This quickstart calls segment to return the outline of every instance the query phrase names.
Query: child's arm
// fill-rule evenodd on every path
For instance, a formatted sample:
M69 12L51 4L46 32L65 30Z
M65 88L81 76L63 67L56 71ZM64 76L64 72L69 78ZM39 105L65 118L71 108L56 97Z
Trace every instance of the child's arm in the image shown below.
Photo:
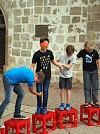
M41 92L38 93L35 89L34 91L33 87L30 87L28 86L29 91L33 94L38 96L42 96L44 94Z
M68 70L73 66L73 63L71 61L70 64L66 65L67 64L62 64L62 63L60 64Z
M100 59L98 59L97 61L98 71L98 75L100 79Z
M35 63L32 63L30 67L30 68L34 73Z
M61 72L63 69L61 65L58 61L54 60L51 60L52 63L60 68Z

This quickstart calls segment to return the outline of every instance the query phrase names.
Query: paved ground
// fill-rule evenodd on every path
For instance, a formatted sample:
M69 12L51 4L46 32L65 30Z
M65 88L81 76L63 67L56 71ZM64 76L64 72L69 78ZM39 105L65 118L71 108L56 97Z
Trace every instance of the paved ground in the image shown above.
M49 133L51 134L95 134L93 133L98 134L100 133L100 126L93 126L91 127L86 125L81 122L80 121L80 105L84 103L84 100L83 85L79 83L77 84L73 84L73 88L71 92L71 106L72 106L78 110L78 127L74 128L61 129L55 128L57 129L51 132ZM22 86L25 92L25 99L24 97L23 104L21 110L22 110L22 114L27 116L31 119L32 119L32 115L35 111L36 107L36 96L31 94L28 90L27 87L27 85L23 84L22 85ZM60 103L60 99L59 94L60 91L58 87L58 83L51 83L50 85L49 92L48 109L53 110L58 107ZM4 122L6 120L12 118L14 109L14 107L16 96L17 95L13 94L13 98L12 101L5 111L3 115L1 120L0 121ZM0 104L4 98L4 92L2 82L0 82ZM31 122L31 134L32 134L32 120ZM100 99L100 89L99 91L99 101Z

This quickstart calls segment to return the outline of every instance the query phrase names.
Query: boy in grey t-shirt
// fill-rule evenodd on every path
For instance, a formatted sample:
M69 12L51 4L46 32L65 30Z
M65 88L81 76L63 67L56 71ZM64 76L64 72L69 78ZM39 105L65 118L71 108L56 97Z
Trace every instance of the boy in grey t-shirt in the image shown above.
M66 48L66 53L61 53L58 58L57 61L60 62L63 67L63 69L60 73L59 71L59 87L61 90L60 92L61 104L59 108L60 110L64 110L64 94L66 88L66 102L67 100L66 105L66 110L70 110L70 94L71 96L70 90L72 87L72 71L73 65L76 61L76 56L74 54L74 46L70 45L69 44Z

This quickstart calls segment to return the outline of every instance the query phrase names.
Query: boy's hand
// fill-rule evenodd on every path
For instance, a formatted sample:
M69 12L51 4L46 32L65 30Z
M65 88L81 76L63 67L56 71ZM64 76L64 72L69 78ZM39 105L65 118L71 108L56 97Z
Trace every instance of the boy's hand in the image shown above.
M43 92L40 92L39 91L38 96L42 96L43 94Z

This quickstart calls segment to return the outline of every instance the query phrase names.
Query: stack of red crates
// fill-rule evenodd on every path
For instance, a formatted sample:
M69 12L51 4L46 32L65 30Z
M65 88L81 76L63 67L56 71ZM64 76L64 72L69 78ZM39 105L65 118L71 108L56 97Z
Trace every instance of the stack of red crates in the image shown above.
M75 108L71 107L71 110L68 111L64 110L62 111L58 109L60 108L56 108L55 110L56 114L56 123L59 129L60 128L61 129L66 128L70 128L77 127L78 123L78 112Z
M85 109L83 105L80 105L80 121L84 123L89 126L93 126L100 125L100 108L95 108L94 105L89 106L91 107L86 108Z
M5 134L9 134L9 130L12 129L12 133L13 132L16 134L21 134L21 130L26 129L26 130L25 134L30 134L30 118L24 119L16 119L10 118L12 119L7 120L4 122L5 128Z
M32 130L34 133L43 134L47 134L52 131L56 129L56 115L54 111L47 111L47 114L44 115L40 114L39 115L35 114L32 115Z

